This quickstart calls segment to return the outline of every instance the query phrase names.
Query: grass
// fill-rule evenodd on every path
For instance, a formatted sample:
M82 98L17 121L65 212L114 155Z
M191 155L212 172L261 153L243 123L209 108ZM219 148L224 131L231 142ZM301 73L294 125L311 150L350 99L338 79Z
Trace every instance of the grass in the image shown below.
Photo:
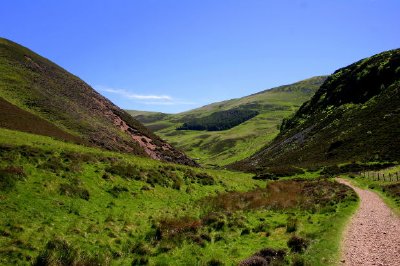
M355 161L364 162L376 161L381 162L395 162L400 160L399 139L400 129L399 125L400 121L397 112L400 100L398 93L400 81L397 69L400 67L400 48L381 53L360 61L338 70L327 78L311 99L303 104L293 116L283 120L280 133L268 146L260 150L250 158L234 164L235 169L250 171L271 166L290 165L306 168L310 166L324 166Z
M245 97L212 104L186 112L178 114L172 114L148 113L136 111L128 111L132 115L141 121L148 127L156 131L161 137L177 147L193 158L197 158L199 163L205 166L223 166L245 158L250 156L269 142L279 133L279 126L284 118L293 114L304 101L308 100L322 83L325 77L316 77L289 85L283 86ZM247 110L258 111L258 115L230 129L219 131L178 130L176 129L184 123L193 120L199 120L212 116L217 113L238 108Z
M398 215L400 215L400 182L396 181L386 181L366 178L362 176L352 174L345 177L354 184L364 189L369 189L377 193L392 210ZM394 173L400 171L400 166L395 166L384 170L380 170L379 172L388 174L389 173Z
M0 210L3 214L0 218L0 264L38 264L51 265L57 260L67 264L88 264L99 263L103 265L131 264L172 265L205 265L215 263L234 265L266 248L285 251L284 264L296 260L306 259L325 236L336 229L330 226L334 220L344 216L356 203L351 195L343 197L339 191L346 188L327 180L319 181L307 173L303 175L307 180L287 180L271 182L265 189L266 182L252 179L250 174L218 170L192 168L184 166L164 163L144 158L62 142L46 137L4 129L0 129L0 174L6 173L8 180L14 180L14 185L0 191ZM308 240L310 244L302 254L292 253L287 244L294 235ZM294 205L284 205L298 199L306 200L304 196L327 198L326 204ZM231 202L227 209L219 207L218 202ZM316 191L325 191L321 194L315 194L311 188L316 185L321 187ZM244 199L243 203L238 205L233 204L238 196ZM327 249L320 255L330 257L333 251ZM262 192L273 196L263 198ZM273 199L285 204L271 203ZM286 188L293 192L286 193Z
M194 162L179 151L164 142L155 134L125 112L98 93L82 80L53 63L30 50L6 39L0 38L0 125L7 128L55 137L59 139L68 140L119 152L125 152L136 155L145 156L152 154L166 161L176 162L194 166ZM144 150L145 142L151 151ZM143 142L141 147L139 141Z

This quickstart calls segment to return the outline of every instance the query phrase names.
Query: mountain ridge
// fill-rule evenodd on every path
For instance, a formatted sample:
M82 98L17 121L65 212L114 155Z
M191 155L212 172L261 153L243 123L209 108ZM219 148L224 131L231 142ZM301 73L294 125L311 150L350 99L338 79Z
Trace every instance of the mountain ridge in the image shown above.
M110 150L126 152L138 155L147 156L155 159L192 165L196 163L154 134L140 123L77 77L71 74L59 66L26 48L6 39L0 39L0 96L12 104L20 108L44 119L54 124L62 130L81 138L93 145Z
M280 164L304 167L310 167L354 161L396 161L400 160L400 154L395 148L400 146L398 137L400 133L398 126L400 122L399 96L400 80L400 49L394 49L369 57L337 70L329 77L311 99L303 104L295 114L282 122L279 135L269 144L252 156L232 165L237 169L255 171L260 168L273 167Z

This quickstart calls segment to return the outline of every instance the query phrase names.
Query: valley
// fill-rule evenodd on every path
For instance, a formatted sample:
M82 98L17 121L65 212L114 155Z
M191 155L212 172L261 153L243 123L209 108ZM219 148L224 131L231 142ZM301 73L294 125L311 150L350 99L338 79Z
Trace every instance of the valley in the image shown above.
M365 204L358 188L367 189L380 203L378 210L391 208L393 220L398 221L400 208L399 127L400 49L387 51L359 61L338 70L329 76L317 76L291 84L269 89L241 98L210 104L184 113L172 114L138 111L124 111L80 79L38 54L9 40L0 39L0 215L0 265L275 265L337 265L343 258L343 239L349 236L346 229L353 216ZM397 255L388 249L387 258ZM353 258L363 254L351 251Z
M164 139L186 153L193 158L197 158L199 163L205 166L212 167L220 167L248 157L253 154L275 138L279 131L279 127L282 120L295 112L303 102L308 101L327 77L322 76L308 79L290 85L286 85L274 88L241 98L215 103L193 110L178 114L167 114L127 110L132 116L151 129ZM234 110L236 109L243 110L250 110L258 113L256 116L239 124L234 127L224 130L218 131L196 130L177 130L182 124L196 118L206 117L221 111Z

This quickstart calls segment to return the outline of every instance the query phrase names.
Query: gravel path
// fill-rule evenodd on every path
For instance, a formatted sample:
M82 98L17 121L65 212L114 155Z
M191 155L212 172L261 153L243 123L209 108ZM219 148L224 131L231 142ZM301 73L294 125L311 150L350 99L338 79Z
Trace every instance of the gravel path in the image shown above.
M341 261L342 265L393 265L400 266L400 218L396 216L377 194L368 190L364 190L354 186L349 182L343 179L338 179L339 182L348 185L354 189L361 199L359 208L346 229L343 242L343 253Z

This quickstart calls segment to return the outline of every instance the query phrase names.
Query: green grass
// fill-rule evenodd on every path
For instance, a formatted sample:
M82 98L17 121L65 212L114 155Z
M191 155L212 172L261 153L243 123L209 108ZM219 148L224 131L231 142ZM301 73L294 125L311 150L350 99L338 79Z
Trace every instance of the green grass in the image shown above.
M369 189L377 193L392 210L398 215L400 215L400 194L398 191L400 191L400 182L396 181L383 181L373 180L369 178L366 178L362 176L355 175L351 175L346 177L349 181L358 186L364 189ZM396 166L387 169L379 171L379 173L387 173L385 174L391 173L400 172L400 166ZM397 193L389 193L392 191L386 187L388 186L392 186L397 189Z
M338 211L338 215L327 221L324 226L325 230L316 242L310 248L305 255L305 259L312 265L338 265L340 258L342 250L341 249L341 244L344 230L351 217L356 211L358 206L358 202L355 204L352 203L346 206L340 206L337 211Z
M176 114L164 114L151 112L127 111L151 129L155 130L157 134L193 158L197 158L199 163L205 166L223 166L245 158L249 157L268 143L279 133L279 127L283 119L294 113L302 103L309 99L322 83L326 77L315 77L292 84L279 87L241 98L215 103L196 109L182 113ZM257 111L259 115L236 126L228 130L216 131L177 130L183 123L196 119L207 117L218 112L235 109L236 108Z
M322 249L315 252L316 247L329 245L321 240L337 232L337 228L331 226L333 222L347 217L355 203L352 197L330 203L326 207L304 208L270 208L268 201L262 204L254 201L257 197L247 197L243 204L250 200L255 208L210 211L210 199L231 198L240 192L249 195L265 187L266 182L252 179L252 175L236 172L195 168L165 163L144 158L62 142L46 137L8 130L0 128L0 177L2 182L11 176L15 178L15 182L5 189L0 190L0 265L30 264L34 262L49 262L62 258L65 263L87 263L97 261L102 264L124 265L147 260L152 265L204 265L213 259L218 259L226 265L234 265L265 247L287 250L286 264L298 255L307 259L316 256L332 257L336 250ZM286 242L294 235L298 235L310 241L310 245L304 254L297 255L290 252ZM284 184L280 192L273 197L283 202L303 193L286 193ZM288 223L293 224L294 219L296 224L294 232L287 232ZM336 199L335 193L329 184L325 191ZM315 173L302 175L313 182ZM180 186L174 186L173 180L181 180ZM203 178L211 177L212 182L202 182ZM119 165L129 165L134 168L116 167ZM163 238L156 238L160 232ZM216 218L210 218L215 212Z
M77 141L110 150L138 155L154 155L162 160L191 165L196 165L193 161L163 141L131 116L98 93L82 80L53 63L30 50L6 39L0 38L0 98L4 99L1 103L1 112L0 126L23 131Z
M233 165L237 169L248 171L272 166L289 165L303 167L324 166L355 161L366 162L374 161L383 162L395 162L400 160L399 140L400 128L400 117L397 112L400 101L398 90L400 86L400 77L397 70L400 66L400 49L395 49L378 54L340 69L326 79L311 99L303 104L293 116L283 120L280 133L271 143L249 158Z

